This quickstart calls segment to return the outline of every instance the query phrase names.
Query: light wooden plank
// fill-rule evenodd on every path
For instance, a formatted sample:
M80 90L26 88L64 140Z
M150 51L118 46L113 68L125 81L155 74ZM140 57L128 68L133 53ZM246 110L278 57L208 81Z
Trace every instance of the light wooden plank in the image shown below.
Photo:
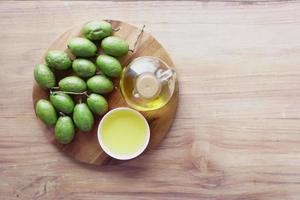
M178 2L174 1L158 2L89 2L79 1L35 2L31 1L21 2L0 1L0 64L1 68L0 87L0 199L173 199L212 199L216 200L243 199L251 200L258 199L268 200L279 199L298 200L300 196L300 147L300 91L300 3L295 1L283 2L266 2L255 1L250 3L230 2ZM66 157L50 144L39 127L33 111L31 97L33 68L51 42L69 27L88 20L104 18L120 19L137 26L147 25L146 30L156 37L168 51L176 66L179 75L180 87L180 103L175 122L168 135L160 146L137 159L120 166L111 166L103 168L91 167L76 162Z

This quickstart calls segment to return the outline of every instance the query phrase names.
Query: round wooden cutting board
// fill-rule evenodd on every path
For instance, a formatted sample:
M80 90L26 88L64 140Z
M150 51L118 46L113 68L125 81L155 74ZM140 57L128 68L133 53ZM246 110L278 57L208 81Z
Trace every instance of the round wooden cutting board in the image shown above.
M83 133L77 129L74 139L70 144L64 145L57 143L54 137L54 129L45 125L39 120L40 127L43 129L50 141L58 147L62 152L78 161L95 165L102 165L115 164L120 162L108 156L101 148L98 142L97 135L97 129L101 117L95 116L95 123L92 131L88 133ZM150 143L146 151L151 149L160 143L168 131L173 122L176 112L178 101L178 83L177 81L174 95L168 104L162 108L158 110L147 112L141 112L146 118L150 126L151 134ZM156 39L146 32L143 32L138 41L136 48L134 52L130 52L125 56L119 59L123 67L127 66L134 58L142 56L154 56L158 57L167 63L170 67L174 67L173 63L166 51ZM113 33L113 35L120 36L128 42L131 50L141 30L129 24L120 21L108 20L112 25L114 29L121 29ZM50 50L63 50L68 53L70 57L75 58L67 49L67 44L70 39L76 37L81 36L80 31L83 25L84 24L74 27L67 31L58 38L53 43L45 53ZM109 104L109 109L125 106L128 107L120 92L119 85L119 79L114 79L115 90L110 94L105 96ZM41 89L34 80L32 97L34 106L39 99L49 99L49 91ZM69 71L56 71L57 82L62 78L73 72ZM43 64L45 55L44 55L41 61ZM102 53L100 49L99 54Z

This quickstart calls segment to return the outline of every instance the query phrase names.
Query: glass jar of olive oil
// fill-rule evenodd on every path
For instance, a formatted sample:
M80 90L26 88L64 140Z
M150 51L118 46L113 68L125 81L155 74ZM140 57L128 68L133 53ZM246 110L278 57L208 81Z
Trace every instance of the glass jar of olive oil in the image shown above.
M156 57L146 56L135 58L127 67L125 67L120 81L120 85L122 94L126 101L129 106L137 110L142 111L146 111L155 110L160 108L166 105L171 98L174 92L176 81L176 74L173 68L171 68L164 62L160 59Z

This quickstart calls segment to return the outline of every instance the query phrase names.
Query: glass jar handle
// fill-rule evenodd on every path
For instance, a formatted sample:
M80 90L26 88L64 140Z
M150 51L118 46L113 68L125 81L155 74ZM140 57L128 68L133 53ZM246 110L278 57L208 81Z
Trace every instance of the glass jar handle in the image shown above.
M174 76L176 76L176 74L175 70L170 68L171 69L166 70L158 69L156 73L156 77L163 83L164 82L170 81L168 80Z

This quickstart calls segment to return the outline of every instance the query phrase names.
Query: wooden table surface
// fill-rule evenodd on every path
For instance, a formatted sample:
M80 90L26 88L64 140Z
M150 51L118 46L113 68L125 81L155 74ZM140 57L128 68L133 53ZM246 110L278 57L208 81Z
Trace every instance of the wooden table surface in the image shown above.
M150 200L154 199L241 200L275 200L300 200L300 2L271 2L259 1L237 2L177 2L173 1L161 2L111 2L51 1L47 2L21 1L0 1L0 8L0 190L0 200L17 199L135 199ZM33 77L33 69L50 43L70 26L90 20L103 18L120 19L137 26L147 25L146 30L155 36L169 52L177 68L180 86L179 107L175 121L167 137L158 147L135 160L117 166L93 167L76 162L60 153L56 147L49 143L39 126L33 110L31 97Z

